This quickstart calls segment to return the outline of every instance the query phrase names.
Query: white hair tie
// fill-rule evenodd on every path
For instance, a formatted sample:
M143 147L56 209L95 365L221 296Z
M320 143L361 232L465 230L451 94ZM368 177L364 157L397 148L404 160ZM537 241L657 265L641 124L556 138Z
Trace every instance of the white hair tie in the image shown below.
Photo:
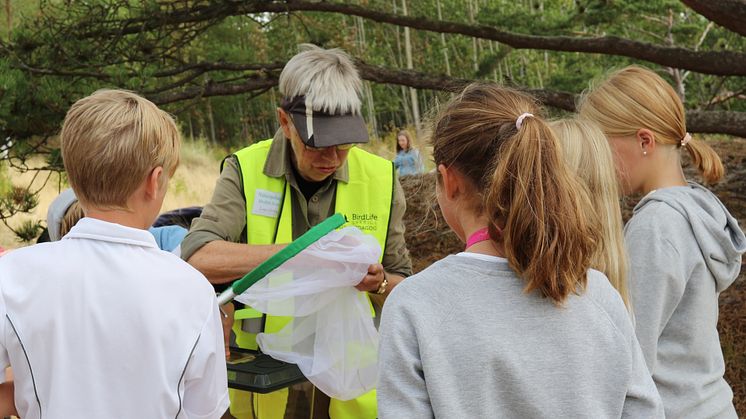
M515 125L518 131L519 130L520 130L524 119L527 117L533 117L534 115L530 113L522 113L517 119Z
M692 136L687 132L683 139L682 139L680 143L682 147L687 145L686 144L692 139Z

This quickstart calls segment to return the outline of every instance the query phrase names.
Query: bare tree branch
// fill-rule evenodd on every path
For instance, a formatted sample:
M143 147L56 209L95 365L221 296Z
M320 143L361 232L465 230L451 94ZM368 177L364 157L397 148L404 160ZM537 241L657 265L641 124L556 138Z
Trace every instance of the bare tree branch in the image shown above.
M366 18L374 21L439 33L450 33L497 41L517 49L530 49L590 53L623 56L642 60L668 67L684 69L706 74L746 76L746 54L732 51L697 51L685 48L653 44L612 36L588 37L556 36L539 36L516 33L485 25L478 25L447 21L440 21L414 16L404 16L373 10L367 7L347 3L301 0L270 1L265 0L198 3L179 7L172 3L167 10L153 11L144 16L111 22L102 29L91 30L81 27L80 32L84 38L97 38L139 33L171 27L176 28L186 24L195 24L217 21L226 17L256 13L287 13L295 11L311 11L335 13ZM728 3L738 3L743 4L743 0L728 0ZM704 4L710 0L695 1Z
M682 2L694 10L708 19L728 29L741 35L746 36L746 1L742 0L682 0Z
M743 137L746 137L746 113L742 112L726 111L714 111L692 110L686 112L687 128L690 132L697 133L713 133L726 134Z
M198 70L209 71L217 71L221 70L226 71L265 71L280 70L284 67L285 63L251 64L246 64L219 62L214 63L210 62L201 62L197 63L191 63L182 67L163 70L155 73L154 76L159 77L166 77L176 75L188 71Z
M456 78L443 75L432 75L409 70L400 70L371 65L358 60L356 64L362 78L373 82L399 85L421 89L451 92L457 92L469 83L482 82L490 83L491 81L472 80ZM241 83L209 83L203 86L192 86L179 91L150 96L151 101L161 105L200 97L223 96L259 91L278 85L277 73L271 72L253 76ZM687 129L693 133L719 133L746 137L746 113L730 111L712 111L698 110L696 111L687 111ZM575 111L576 96L572 93L542 89L520 89L537 97L544 105L568 111Z
M208 83L203 86L196 86L188 87L180 91L166 93L149 96L148 98L156 104L161 105L192 99L196 97L227 96L240 94L268 88L278 85L278 80L276 76L270 75L257 75L259 76L249 77L243 83Z

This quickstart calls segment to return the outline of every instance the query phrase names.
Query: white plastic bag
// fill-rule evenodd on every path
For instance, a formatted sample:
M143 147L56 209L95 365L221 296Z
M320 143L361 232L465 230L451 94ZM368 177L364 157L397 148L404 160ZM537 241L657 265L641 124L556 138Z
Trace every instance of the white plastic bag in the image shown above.
M364 234L355 227L347 227L328 234L273 271L235 299L266 314L293 317L292 321L279 332L270 334L261 333L257 335L257 341L262 351L276 359L297 364L306 377L329 397L349 401L376 387L378 335L371 316L371 307L365 294L354 289L367 273L368 267L379 260L381 249L375 238Z

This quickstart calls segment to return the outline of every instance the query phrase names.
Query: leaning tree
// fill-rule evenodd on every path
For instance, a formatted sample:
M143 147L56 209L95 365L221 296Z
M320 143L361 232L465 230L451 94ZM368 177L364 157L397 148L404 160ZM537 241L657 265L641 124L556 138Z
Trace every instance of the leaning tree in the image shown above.
M298 0L151 1L107 0L81 2L42 0L38 3L5 0L6 31L0 31L0 153L11 166L43 176L62 169L55 137L68 106L77 99L105 86L136 90L176 115L185 132L224 142L261 138L272 132L278 74L299 43L312 42L326 47L341 46L354 56L364 81L365 113L373 131L407 123L418 127L421 110L431 109L443 95L476 80L507 84L529 91L555 112L574 111L576 95L587 86L588 80L613 67L634 63L650 66L669 79L687 105L688 127L692 132L746 136L746 59L743 22L746 17L744 0L711 1L671 0L612 2L604 0L361 0L354 2ZM36 191L24 186L5 191L0 201L0 219L5 223L12 214L34 208ZM35 234L35 224L19 230L27 239Z

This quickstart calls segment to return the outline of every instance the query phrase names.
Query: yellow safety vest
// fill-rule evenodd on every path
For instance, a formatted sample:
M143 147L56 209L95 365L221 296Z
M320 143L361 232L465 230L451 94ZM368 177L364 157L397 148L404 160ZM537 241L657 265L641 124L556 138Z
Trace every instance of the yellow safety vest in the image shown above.
M291 191L284 176L271 177L264 174L263 170L273 139L256 143L235 153L242 178L246 202L247 226L247 243L256 245L283 244L292 242L292 214ZM394 168L392 162L357 148L352 148L348 154L347 160L349 179L347 183L338 181L336 187L335 212L344 214L348 223L375 237L384 250L386 242L394 191ZM374 418L378 415L374 390L356 399L348 401L331 400L329 411L332 419ZM239 348L257 349L256 335L241 330L242 319L261 318L263 314L250 308L235 311L235 321L233 328ZM255 402L264 407L263 411L273 411L266 418L283 417L287 389L265 395L255 394ZM290 317L268 316L264 320L264 333L276 333L290 321ZM268 404L274 405L270 410Z

